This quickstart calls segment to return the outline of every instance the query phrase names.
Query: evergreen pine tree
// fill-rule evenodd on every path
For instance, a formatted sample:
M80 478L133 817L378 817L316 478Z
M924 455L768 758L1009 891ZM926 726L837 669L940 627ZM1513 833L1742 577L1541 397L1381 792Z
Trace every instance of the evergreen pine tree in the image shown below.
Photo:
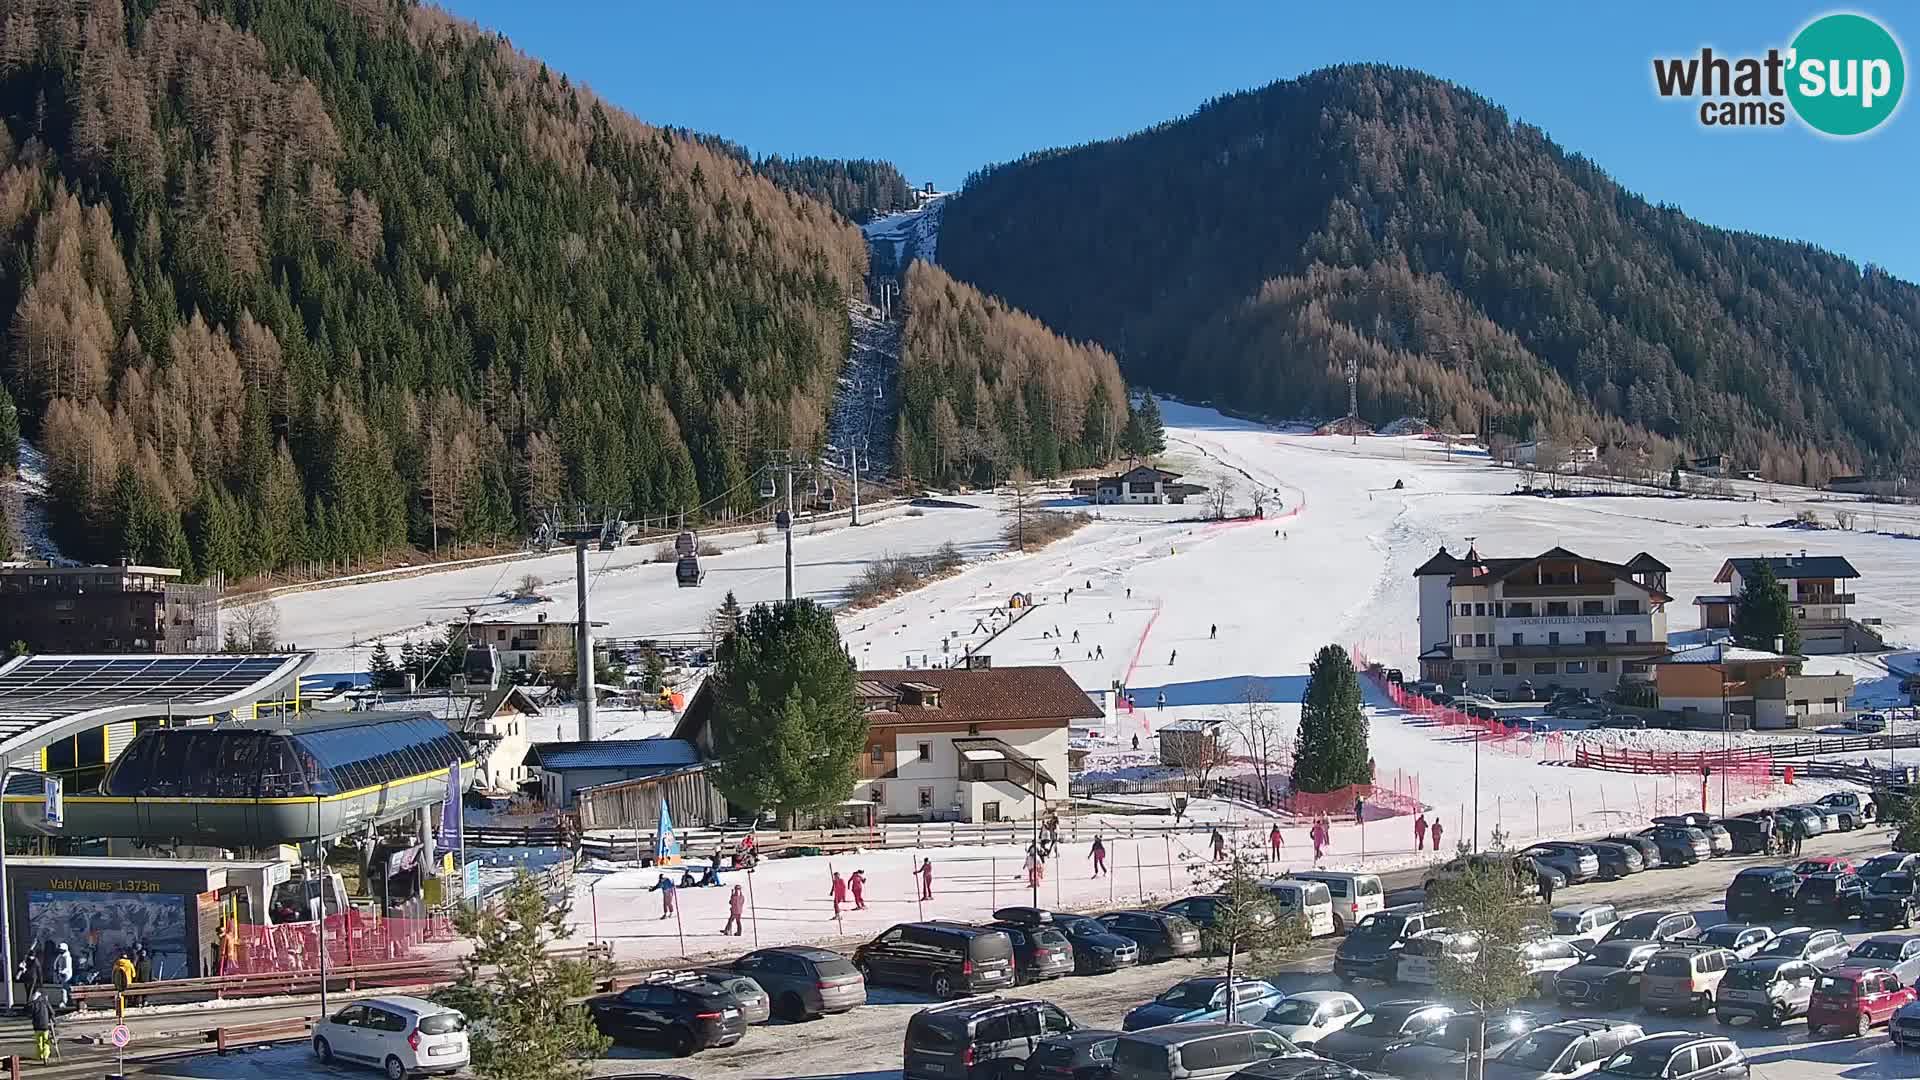
M723 639L731 635L737 628L741 618L742 610L733 592L729 590L725 595L722 602L709 619L709 631L718 639Z
M1323 646L1310 666L1309 682L1303 698L1292 776L1295 791L1325 792L1372 781L1367 722L1361 708L1362 696L1357 674L1345 649L1338 645Z
M0 475L18 467L18 454L20 442L19 416L13 400L4 386L0 386Z
M398 684L405 686L405 677L410 674L417 678L420 674L420 652L409 638L404 641L401 647L399 672L401 677Z
M715 699L711 723L716 761L715 786L732 802L755 811L773 810L790 823L797 812L833 805L849 797L858 779L858 760L865 747L867 723L854 695L854 672L843 651L833 613L811 601L801 600L773 605L757 605L742 616L737 630L721 645L711 683Z
M1732 630L1733 643L1745 648L1790 654L1799 653L1800 637L1795 617L1785 586L1776 577L1769 559L1758 560L1753 574L1743 575L1743 586Z
M1147 441L1143 420L1140 411L1129 404L1126 422L1118 442L1118 449L1129 458L1139 458L1144 456L1144 447Z
M1140 453L1142 457L1152 459L1166 452L1164 425L1156 398L1150 391L1144 394L1139 412L1142 431L1141 434Z
M384 689L395 685L397 672L391 655L383 641L375 644L370 660L369 673L371 687L377 689Z

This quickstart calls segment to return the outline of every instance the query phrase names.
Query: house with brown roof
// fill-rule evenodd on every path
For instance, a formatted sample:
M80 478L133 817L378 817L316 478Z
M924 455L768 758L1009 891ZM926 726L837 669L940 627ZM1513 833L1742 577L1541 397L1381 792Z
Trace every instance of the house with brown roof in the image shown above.
M987 657L974 656L970 668L860 671L856 693L870 727L855 798L871 801L882 818L904 820L992 821L1034 817L1049 801L1066 797L1070 724L1104 717L1103 711L1063 668L1057 666L991 667ZM674 738L689 739L711 755L710 698L703 684L674 730Z
M1644 551L1621 564L1590 558L1558 546L1532 557L1484 559L1471 545L1463 557L1453 557L1445 547L1413 572L1419 586L1420 677L1473 691L1511 691L1524 681L1537 692L1556 688L1584 689L1597 693L1615 688L1623 676L1651 679L1650 661L1667 653L1666 586L1669 567Z
M1725 561L1713 580L1726 588L1721 592L1694 596L1694 603L1700 610L1700 626L1710 629L1730 629L1737 618L1739 603L1748 579L1765 563L1787 591L1800 632L1801 653L1822 654L1883 650L1886 646L1877 633L1851 616L1859 597L1854 583L1863 576L1843 555L1810 555L1803 549L1798 554L1761 558L1733 558Z

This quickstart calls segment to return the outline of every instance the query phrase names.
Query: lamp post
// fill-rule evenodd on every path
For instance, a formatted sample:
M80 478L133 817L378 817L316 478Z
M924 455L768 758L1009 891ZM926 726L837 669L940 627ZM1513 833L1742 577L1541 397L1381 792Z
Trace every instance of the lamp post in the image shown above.
M49 782L57 784L59 779L43 772L5 764L0 766L0 959L8 965L4 975L5 989L5 1004L9 1011L16 1006L14 988L12 942L12 929L13 907L8 901L10 895L7 884L5 859L6 851L6 833L5 796L13 775L28 775L40 778L44 793Z

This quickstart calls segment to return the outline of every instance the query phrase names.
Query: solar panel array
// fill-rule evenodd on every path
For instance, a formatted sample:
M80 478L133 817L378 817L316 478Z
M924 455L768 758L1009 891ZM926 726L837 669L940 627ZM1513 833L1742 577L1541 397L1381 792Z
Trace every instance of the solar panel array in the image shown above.
M294 668L298 656L236 655L212 656L31 657L0 673L0 738L9 737L47 721L104 708L143 704L153 705L155 716L167 713L169 704L176 715L193 715L196 709L231 698Z

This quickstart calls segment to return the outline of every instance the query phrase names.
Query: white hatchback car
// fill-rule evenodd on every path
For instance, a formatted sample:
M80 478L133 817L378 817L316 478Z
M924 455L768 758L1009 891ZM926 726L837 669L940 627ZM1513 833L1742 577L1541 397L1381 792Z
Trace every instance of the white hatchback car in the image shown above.
M470 1055L466 1018L458 1011L417 997L395 996L365 999L354 1003L315 1023L312 1038L313 1053L324 1063L338 1059L380 1067L390 1080L402 1080L411 1075L456 1071L469 1065Z
M1363 1008L1353 995L1338 991L1307 991L1290 995L1276 1003L1256 1024L1280 1035L1297 1046L1310 1049L1324 1036L1347 1026L1362 1013Z

